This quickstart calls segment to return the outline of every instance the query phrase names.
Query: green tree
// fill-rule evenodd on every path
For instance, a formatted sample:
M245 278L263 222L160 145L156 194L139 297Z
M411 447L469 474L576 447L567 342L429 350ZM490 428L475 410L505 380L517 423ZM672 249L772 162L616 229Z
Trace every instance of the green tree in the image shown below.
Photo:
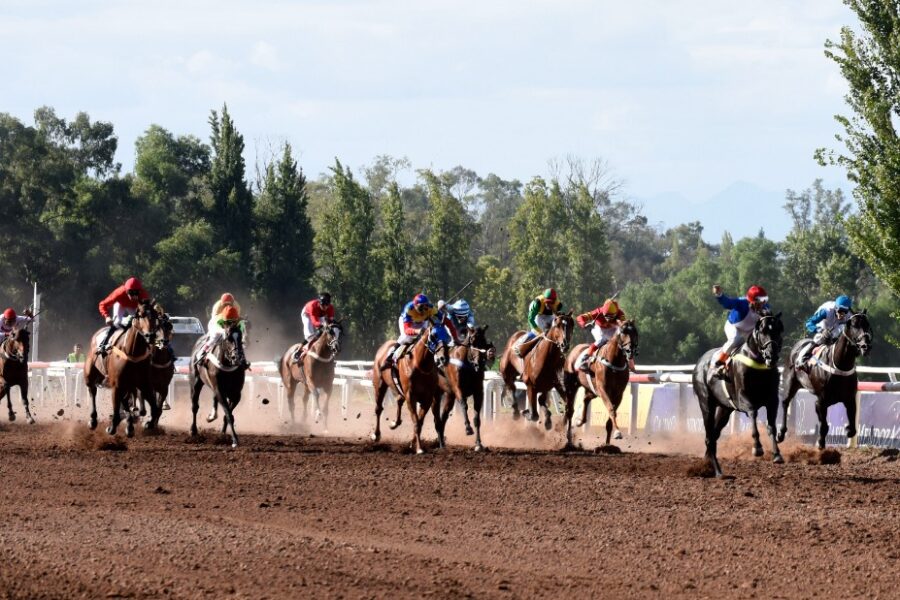
M317 279L321 288L332 292L337 307L349 321L352 349L359 357L373 353L381 338L387 313L385 308L373 300L381 287L383 270L378 256L375 235L376 207L369 193L353 177L352 173L336 159L332 172L332 202L325 207L321 226L315 235Z
M462 202L451 194L442 181L430 171L423 171L422 175L428 187L430 208L428 215L429 233L423 244L423 262L421 270L426 288L433 294L449 299L450 294L464 285L472 272L472 268L469 247L475 227L468 215Z
M384 270L382 299L385 304L398 312L413 292L414 279L411 269L411 257L417 254L408 235L399 187L396 182L391 182L387 187L387 192L381 204L381 216L382 226L377 253Z
M842 154L818 150L817 156L821 162L835 163L845 168L849 179L856 185L854 193L859 209L859 213L849 219L848 231L853 248L895 295L900 294L900 142L894 121L900 114L900 54L897 50L897 40L900 33L900 11L895 0L844 0L860 21L861 31L858 36L848 25L842 28L839 41L827 40L826 55L837 63L849 87L845 98L853 115L835 117L844 130L837 138L845 147Z
M186 198L191 190L191 184L199 179L208 175L210 170L210 148L193 136L180 136L176 138L171 132L157 125L151 125L135 144L135 185L137 194L147 196L155 204L161 205L176 218L177 200ZM185 214L177 214L179 218Z
M285 144L279 163L267 165L261 191L254 208L253 219L255 238L253 253L254 275L254 295L267 301L274 306L288 307L297 306L311 295L311 281L314 269L313 258L313 232L307 212L306 179L293 158L290 144Z

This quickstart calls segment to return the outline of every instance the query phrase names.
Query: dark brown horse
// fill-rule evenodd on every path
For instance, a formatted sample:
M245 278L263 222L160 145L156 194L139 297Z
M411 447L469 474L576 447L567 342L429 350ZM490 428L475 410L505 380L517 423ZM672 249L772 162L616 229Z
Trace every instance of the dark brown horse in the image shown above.
M855 364L857 357L869 355L872 344L872 331L865 311L852 315L836 341L819 355L815 364L808 367L808 371L798 369L796 363L799 353L803 346L812 340L804 339L795 344L787 360L782 376L782 388L784 395L782 401L783 413L782 424L778 436L779 442L784 440L787 430L787 412L791 401L802 386L816 396L816 410L819 421L817 448L824 449L826 436L829 429L827 418L828 407L841 402L846 410L848 424L846 432L848 440L856 436L856 398L858 383Z
M564 370L566 354L573 330L574 322L570 313L555 315L549 330L523 345L522 352L524 359L516 356L514 349L518 340L527 332L519 330L509 338L500 362L500 372L505 384L505 392L515 395L515 380L520 376L527 389L528 407L524 412L524 416L532 421L538 421L537 403L540 396L540 403L545 409L544 428L550 430L552 426L550 411L547 403L548 393L555 388L562 399L568 398L565 392ZM513 400L514 419L520 418L517 404Z
M153 390L155 402L159 405L162 410L168 410L170 407L167 400L170 385L176 369L172 351L169 346L173 332L173 326L169 319L169 315L158 308L159 318L158 337L152 349L151 358L151 386Z
M26 421L32 425L35 421L30 411L28 395L29 388L28 369L28 356L30 349L30 332L26 329L14 329L0 345L0 401L6 395L9 420L15 422L16 415L12 408L11 395L11 390L15 385L19 388L26 415Z
M706 434L706 458L713 467L716 477L722 477L722 471L717 458L717 442L732 413L737 410L748 415L752 421L753 456L763 456L757 422L759 408L766 408L767 430L771 440L774 463L784 463L777 444L776 433L779 375L777 365L781 348L784 328L779 314L764 313L757 322L749 337L732 358L732 382L719 379L712 364L713 357L719 352L718 348L706 352L696 364L692 374L692 385L699 402Z
M293 359L303 344L293 344L283 355L279 363L279 371L285 388L290 415L291 423L295 423L294 408L294 397L298 384L301 389L302 409L301 420L305 420L308 410L308 402L311 394L314 403L316 424L321 418L327 430L329 401L332 391L335 374L335 360L340 350L340 342L343 330L339 322L334 322L321 325L318 336L299 363Z
M470 331L465 341L449 350L449 362L440 373L439 382L442 393L442 402L434 404L433 409L440 448L445 446L445 429L449 414L455 402L461 407L465 421L466 435L475 435L474 451L484 451L480 434L481 418L484 396L484 382L485 370L494 361L496 352L494 345L487 341L485 333L489 326L482 326ZM469 419L467 398L473 397L474 423L475 427L474 432Z
M566 361L566 389L569 395L566 404L566 425L567 449L573 447L572 434L572 423L576 393L579 387L584 388L583 411L579 422L575 423L575 427L579 427L586 422L591 399L601 397L609 415L606 424L606 437L605 444L609 445L614 431L615 439L621 439L622 435L617 420L617 410L621 402L629 380L629 365L637 353L638 345L638 331L633 320L627 320L618 328L616 333L598 352L596 360L590 366L590 374L581 371L577 366L578 358L587 348L588 344L580 344L570 352Z
M376 404L375 408L376 426L371 438L376 442L381 438L380 422L384 399L389 387L397 398L397 418L390 425L390 429L396 429L402 422L402 407L405 401L414 424L414 430L411 447L418 455L425 452L421 440L421 433L425 417L434 402L438 402L441 391L438 380L438 371L434 355L441 347L446 355L446 348L436 337L433 325L429 324L422 329L403 357L397 361L396 370L397 381L394 380L393 368L383 366L387 355L395 349L398 344L394 341L385 342L376 353L372 374L372 379Z
M189 379L192 392L192 418L191 435L196 438L199 434L196 421L201 390L205 386L209 387L213 395L213 407L206 421L211 422L217 418L217 407L221 404L224 414L223 419L222 434L225 435L230 424L231 431L232 447L238 447L238 438L236 434L233 413L240 401L245 378L245 370L241 363L242 355L242 332L239 325L234 325L229 329L221 342L214 348L209 351L204 361L200 362L197 359L206 341L205 335L197 340L192 352Z
M125 412L126 417L126 436L131 437L134 433L134 416L129 399L137 398L138 394L151 405L151 418L145 425L146 430L157 427L162 409L154 402L150 382L150 359L157 329L158 315L151 300L144 300L138 307L128 326L116 332L111 339L110 350L104 357L96 352L97 338L105 332L105 328L97 331L91 339L89 359L84 362L84 380L91 396L92 410L90 417L90 429L97 429L96 395L98 386L108 387L111 391L113 402L111 420L106 432L114 436Z

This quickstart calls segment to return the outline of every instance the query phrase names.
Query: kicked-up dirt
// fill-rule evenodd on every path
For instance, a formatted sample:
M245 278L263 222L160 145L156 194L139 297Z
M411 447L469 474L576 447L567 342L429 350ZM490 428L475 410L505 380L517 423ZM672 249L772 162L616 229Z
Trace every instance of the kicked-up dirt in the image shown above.
M524 598L528 597L633 598L658 597L727 598L897 597L900 570L900 464L895 453L872 450L841 450L839 458L817 461L814 452L799 447L785 466L743 456L721 461L729 479L707 479L695 456L636 453L527 451L494 449L482 455L461 446L416 457L397 445L315 437L243 435L236 451L208 430L198 442L181 432L114 440L77 422L30 426L4 423L0 428L0 598Z

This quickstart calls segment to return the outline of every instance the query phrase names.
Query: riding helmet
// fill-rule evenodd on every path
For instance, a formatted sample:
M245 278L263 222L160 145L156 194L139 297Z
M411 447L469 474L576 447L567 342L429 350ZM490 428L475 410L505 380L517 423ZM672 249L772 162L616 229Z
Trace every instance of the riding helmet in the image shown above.
M229 306L224 310L223 316L225 321L237 321L241 318L238 309L233 306Z
M423 305L431 307L431 302L425 294L417 294L413 300L413 304L417 306Z
M845 295L841 295L836 298L835 303L837 309L840 310L842 309L848 311L852 311L852 299Z
M227 293L223 293L220 299L220 303L225 304L232 304L236 301L235 300L234 296L230 293L225 292Z
M751 302L757 302L764 303L768 300L768 296L766 290L761 286L756 285L752 285L748 290L746 296L747 300Z
M325 292L321 292L318 296L318 300L321 305L326 306L331 305L331 297L330 293Z
M141 280L135 277L131 277L125 282L124 287L126 291L140 291L142 288L142 284Z
M551 288L547 288L543 293L543 298L547 301L555 301L557 298L557 293L555 289Z
M2 315L4 319L9 321L14 320L17 318L17 314L13 308L7 308L3 313L3 315Z

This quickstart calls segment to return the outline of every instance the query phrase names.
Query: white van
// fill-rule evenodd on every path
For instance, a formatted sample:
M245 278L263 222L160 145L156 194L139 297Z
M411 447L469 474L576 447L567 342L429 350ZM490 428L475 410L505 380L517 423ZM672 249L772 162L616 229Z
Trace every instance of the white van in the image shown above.
M200 320L195 317L170 316L169 319L173 326L173 334L171 342L171 346L176 357L176 366L186 366L190 364L190 355L197 340L206 333Z

